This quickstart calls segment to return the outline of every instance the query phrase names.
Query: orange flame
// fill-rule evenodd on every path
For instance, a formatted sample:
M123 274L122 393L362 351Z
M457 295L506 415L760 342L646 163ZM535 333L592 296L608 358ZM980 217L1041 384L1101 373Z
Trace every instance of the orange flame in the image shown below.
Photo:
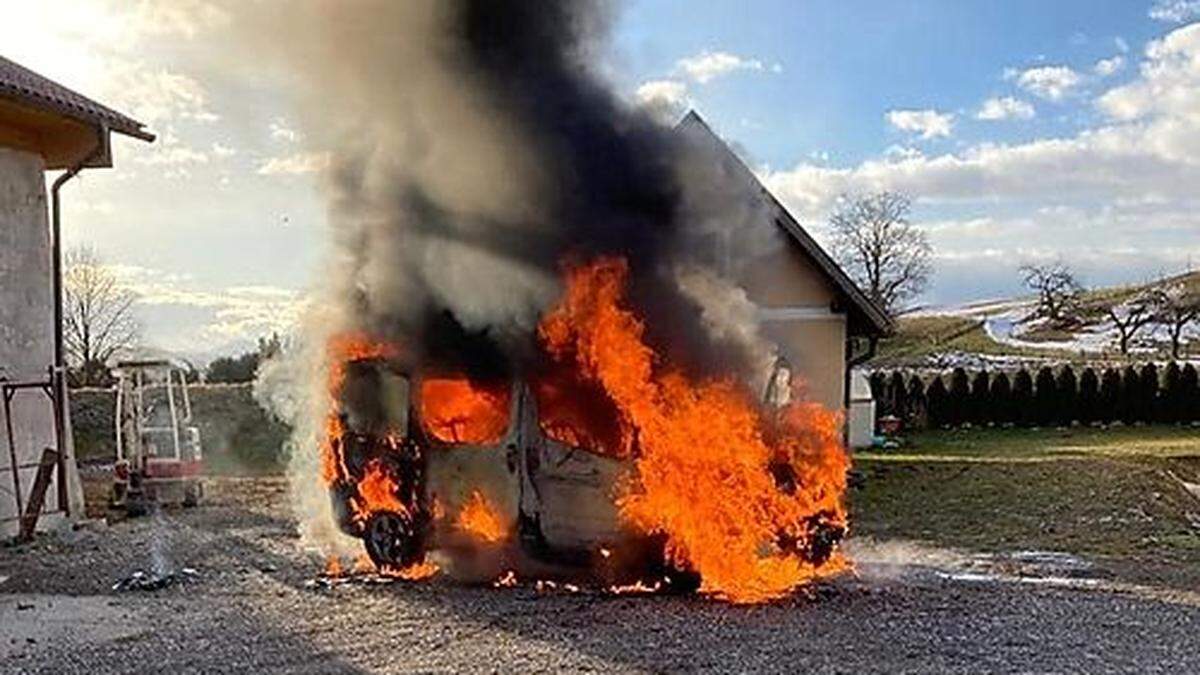
M507 430L511 393L507 386L489 387L472 382L465 378L428 378L422 380L420 388L420 417L427 432L442 442L455 443L486 444L498 442Z
M400 352L395 345L374 339L364 333L348 332L334 335L326 342L327 388L330 399L329 410L320 447L321 480L327 485L331 485L340 478L345 478L349 475L340 452L340 442L346 430L341 419L337 414L337 400L344 386L348 363L361 359L381 358L388 359L393 358Z
M539 335L551 356L571 364L602 386L638 439L637 480L625 487L617 502L623 519L642 532L666 534L668 561L701 574L701 591L735 602L756 602L778 597L817 577L844 568L845 560L837 555L818 567L778 544L782 540L803 541L809 536L807 523L819 513L839 524L845 524L843 498L848 459L840 440L840 416L810 403L787 409L777 424L772 424L732 380L692 382L677 371L655 372L656 356L643 339L643 324L629 311L620 306L628 271L623 259L601 259L591 264L567 269L567 294L539 326ZM784 466L795 477L790 490L781 490L772 466Z
M384 464L376 459L369 462L365 468L363 477L358 484L358 495L354 502L356 515L360 522L364 522L374 513L386 511L390 511L405 515L407 511L405 506L396 495L397 487L397 482L388 472Z
M432 561L427 560L402 568L398 568L387 566L379 570L381 575L401 579L407 581L420 581L428 579L434 576L440 572L440 567Z
M487 543L498 543L508 538L509 530L501 517L480 491L474 490L458 513L457 526L474 537Z
M340 578L346 573L339 557L335 555L330 555L327 559L323 574L327 577L332 578Z
M616 458L626 458L632 455L632 436L616 414L612 403L595 383L581 380L574 368L560 368L542 374L533 381L533 390L537 403L539 428L547 437L573 448L581 448Z

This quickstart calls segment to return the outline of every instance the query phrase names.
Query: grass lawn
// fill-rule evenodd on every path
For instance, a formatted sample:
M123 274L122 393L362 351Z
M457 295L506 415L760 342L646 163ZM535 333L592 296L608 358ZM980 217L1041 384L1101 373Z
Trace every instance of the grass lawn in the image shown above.
M912 436L900 450L855 453L855 468L865 480L851 492L852 526L855 533L882 539L913 539L939 546L981 551L1051 550L1083 555L1123 576L1138 581L1200 587L1200 500L1190 495L1173 475L1187 482L1200 483L1200 429L1156 426L1109 429L1032 430L1028 429L937 431Z

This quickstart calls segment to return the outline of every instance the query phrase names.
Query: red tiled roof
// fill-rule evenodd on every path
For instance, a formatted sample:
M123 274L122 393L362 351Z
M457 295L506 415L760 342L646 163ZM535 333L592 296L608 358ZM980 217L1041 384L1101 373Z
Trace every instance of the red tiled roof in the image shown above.
M28 106L52 112L90 124L101 125L113 131L148 141L154 141L154 135L146 131L143 124L133 119L34 72L0 55L0 98L6 98Z

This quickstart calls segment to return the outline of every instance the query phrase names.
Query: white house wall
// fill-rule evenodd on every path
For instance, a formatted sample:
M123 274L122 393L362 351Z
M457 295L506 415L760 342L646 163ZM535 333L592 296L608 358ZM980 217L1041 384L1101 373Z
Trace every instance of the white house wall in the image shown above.
M42 158L35 154L0 147L0 379L19 381L46 377L46 370L53 360L53 324L51 270L47 201ZM39 389L16 392L12 405L12 423L19 464L36 463L44 447L55 447L53 413L49 400ZM11 469L5 468L0 474L0 536L10 536L16 532L16 503L13 495ZM82 493L72 452L68 462L69 496L73 513L80 513L83 504ZM0 467L8 467L11 462L4 427L3 408L0 408ZM22 503L26 502L37 469L30 468L20 471ZM46 497L45 510L58 510L57 493L53 484ZM44 524L52 525L56 518L50 517Z

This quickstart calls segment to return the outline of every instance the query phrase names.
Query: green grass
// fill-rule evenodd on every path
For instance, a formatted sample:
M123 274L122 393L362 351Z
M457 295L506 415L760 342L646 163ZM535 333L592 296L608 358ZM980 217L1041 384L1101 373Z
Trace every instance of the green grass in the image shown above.
M881 539L912 539L938 546L980 551L1043 550L1064 551L1091 557L1137 580L1178 584L1200 584L1200 532L1189 522L1189 513L1200 518L1200 501L1189 495L1170 473L1190 482L1200 482L1200 429L1169 427L1136 427L1115 429L938 431L918 435L896 452L862 452L855 455L855 464L865 481L851 493L853 528L858 533Z

